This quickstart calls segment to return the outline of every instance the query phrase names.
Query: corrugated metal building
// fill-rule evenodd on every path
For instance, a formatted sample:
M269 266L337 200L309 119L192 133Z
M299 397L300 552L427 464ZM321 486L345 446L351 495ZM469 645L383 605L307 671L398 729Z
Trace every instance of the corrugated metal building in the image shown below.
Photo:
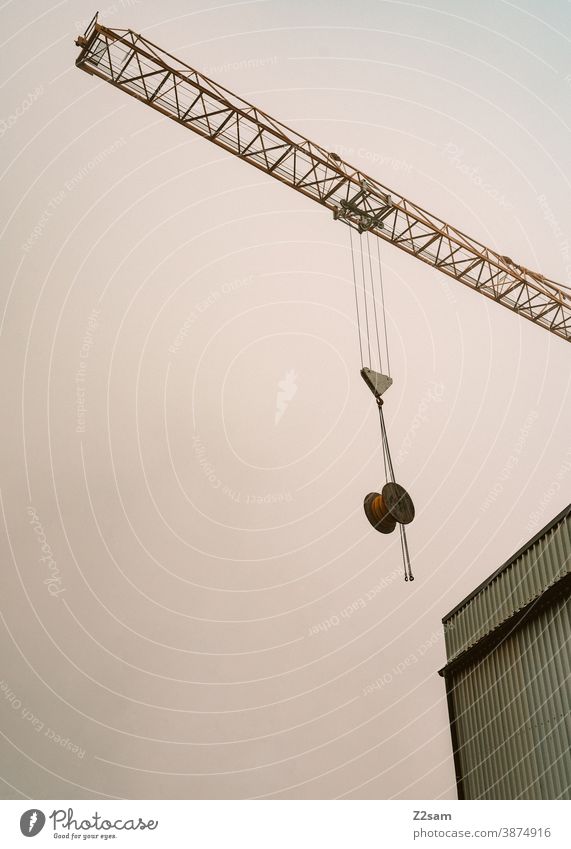
M571 799L571 509L571 504L444 618L447 664L439 673L445 677L458 792L460 799Z

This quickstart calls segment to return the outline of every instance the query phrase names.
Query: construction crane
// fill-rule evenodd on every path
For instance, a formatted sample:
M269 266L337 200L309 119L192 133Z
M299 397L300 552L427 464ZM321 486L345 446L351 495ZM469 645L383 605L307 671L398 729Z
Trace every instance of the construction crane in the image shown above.
M385 482L381 492L370 492L362 505L368 521L380 533L389 534L399 527L405 581L414 581L405 528L415 517L415 507L406 489L396 482L384 417L382 395L391 385L388 344L384 320L387 374L383 370L369 233L379 237L560 337L571 341L571 298L559 285L485 246L343 161L339 155L320 147L130 29L110 29L99 23L97 13L75 44L82 49L75 64L90 75L94 74L327 208L349 227L362 376L375 398L379 413ZM360 241L362 296L369 359L366 367L359 308L358 287L352 230L366 237ZM380 371L374 370L369 330L374 317ZM380 254L377 250L383 319L384 299ZM372 302L368 312L367 264Z
M109 28L99 23L97 13L75 44L82 49L76 61L77 67L108 82L332 211L333 215L361 233L367 232L375 235L565 340L571 341L571 296L558 284L483 245L342 160L336 153L325 150L131 30Z

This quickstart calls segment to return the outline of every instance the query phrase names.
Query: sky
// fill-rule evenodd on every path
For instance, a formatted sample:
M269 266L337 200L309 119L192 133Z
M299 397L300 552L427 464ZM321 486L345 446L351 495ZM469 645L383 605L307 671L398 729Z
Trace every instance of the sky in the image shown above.
M569 350L565 342L383 242L381 249L393 385L385 395L384 411L397 479L413 497L417 515L407 531L416 581L404 583L398 536L375 534L362 512L363 497L384 482L376 406L361 378L348 229L316 204L74 66L75 41L96 11L88 2L32 3L2 6L1 147L2 323L0 364L5 405L1 450L2 563L0 594L0 793L3 798L384 798L451 799L456 797L444 684L437 672L446 662L441 618L568 504L571 470ZM571 17L567 2L331 2L268 0L239 2L115 0L99 10L102 24L132 28L386 185L522 265L571 287L570 177Z

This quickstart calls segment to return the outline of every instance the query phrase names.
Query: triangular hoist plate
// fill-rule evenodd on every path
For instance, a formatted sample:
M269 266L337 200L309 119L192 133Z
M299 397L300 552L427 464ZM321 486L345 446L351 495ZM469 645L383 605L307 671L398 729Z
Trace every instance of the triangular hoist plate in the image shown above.
M365 382L375 396L375 397L379 397L391 386L393 382L392 378L386 375L379 373L364 366L360 372Z

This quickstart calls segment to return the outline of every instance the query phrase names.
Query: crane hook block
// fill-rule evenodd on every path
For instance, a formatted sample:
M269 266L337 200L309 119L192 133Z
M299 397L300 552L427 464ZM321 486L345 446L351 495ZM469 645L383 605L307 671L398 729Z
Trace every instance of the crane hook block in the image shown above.
M393 381L391 377L377 372L366 367L361 369L360 373L365 382L376 398L378 398L392 385Z
M387 534L394 530L397 522L404 525L409 524L414 519L415 509L412 500L406 490L398 484L393 482L389 482L384 485L381 494L374 492L367 495L364 500L364 511L369 522L377 531Z

